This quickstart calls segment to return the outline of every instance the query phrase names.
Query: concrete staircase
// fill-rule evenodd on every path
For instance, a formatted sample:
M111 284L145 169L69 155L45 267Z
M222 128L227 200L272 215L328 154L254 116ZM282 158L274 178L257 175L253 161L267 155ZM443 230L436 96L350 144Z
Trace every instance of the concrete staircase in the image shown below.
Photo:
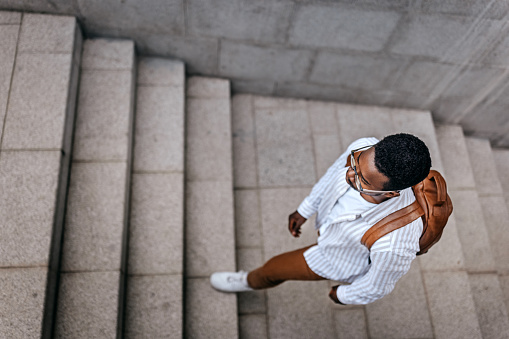
M21 338L314 338L509 338L509 212L509 150L492 150L487 141L465 137L459 126L435 126L429 112L241 95L231 97L228 80L194 77L185 80L183 64L179 61L137 56L132 41L99 39L84 40L75 18L0 11L0 230L0 338ZM317 242L310 219L297 240L287 232L287 219L323 173L351 141L364 136L382 137L395 132L409 132L422 138L431 150L433 166L445 175L455 209L441 241L425 256L419 257L389 296L366 306L336 306L326 296L333 282L288 282L278 288L235 295L216 292L209 286L208 275L217 270L253 269L276 254Z

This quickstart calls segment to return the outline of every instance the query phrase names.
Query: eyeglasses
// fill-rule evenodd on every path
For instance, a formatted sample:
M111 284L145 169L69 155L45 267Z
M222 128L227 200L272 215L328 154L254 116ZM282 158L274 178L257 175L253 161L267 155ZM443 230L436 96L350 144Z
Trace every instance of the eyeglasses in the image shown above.
M380 195L387 193L398 192L396 191L384 191L368 190L363 188L357 171L357 166L354 154L362 150L363 151L368 149L372 147L372 145L368 146L365 146L351 151L350 162L350 167L354 170L355 178L355 184L357 191L361 192L364 194L373 196Z

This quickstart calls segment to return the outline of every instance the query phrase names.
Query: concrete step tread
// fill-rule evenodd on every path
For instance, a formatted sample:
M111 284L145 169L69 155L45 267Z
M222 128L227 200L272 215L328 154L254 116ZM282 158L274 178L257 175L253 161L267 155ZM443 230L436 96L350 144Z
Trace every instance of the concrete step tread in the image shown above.
M507 268L507 261L509 254L503 241L509 234L504 228L507 218L507 213L498 180L489 142L478 139L464 137L461 127L457 126L437 126L439 141L445 155L444 162L447 170L446 175L452 181L451 196L455 209L454 213L458 226L458 231L462 244L466 267L481 331L484 338L493 337L493 331L500 328L504 329L501 333L509 333L509 322L502 289L497 271L504 272ZM497 301L488 306L487 300Z
M506 305L509 305L509 295L505 295L507 281L506 277L509 276L509 238L509 230L506 225L509 218L509 214L503 193L503 189L498 176L494 153L488 140L469 137L465 137L480 203L493 254L496 269L498 274L470 276L470 278L482 330L484 337L496 337L498 333L506 333L509 338L509 319Z
M199 77L190 77L187 84L186 95L186 215L185 245L186 295L185 332L187 336L197 338L209 337L211 333L219 337L235 338L238 332L236 295L232 294L223 294L212 289L209 282L209 275L215 271L235 271L235 255L232 156L231 135L231 118L229 82L225 80Z
M125 327L126 338L142 335L146 337L181 337L183 326L183 302L184 197L184 63L156 58L141 58L138 63L137 97L132 194L132 205L130 217L127 293L126 298L127 319Z
M132 41L86 40L84 44L83 60L74 144L74 154L69 189L62 255L60 295L58 302L56 322L56 337L68 337L78 333L83 336L94 337L99 333L113 337L118 336L122 330L127 238L127 216L129 211L132 150L134 91L134 45ZM130 70L123 65L132 65Z
M0 240L0 286L5 293L0 297L1 311L5 318L0 327L0 332L9 337L50 337L53 324L52 313L55 306L56 282L70 160L70 152L75 112L78 73L82 44L81 31L74 17L0 12L0 93L0 186L0 214L2 218L2 236Z

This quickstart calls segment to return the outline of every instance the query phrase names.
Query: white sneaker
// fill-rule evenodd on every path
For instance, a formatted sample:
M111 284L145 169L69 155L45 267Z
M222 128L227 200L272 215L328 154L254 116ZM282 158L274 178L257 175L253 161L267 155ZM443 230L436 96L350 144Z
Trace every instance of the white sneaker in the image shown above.
M210 280L211 285L217 290L224 292L237 292L252 291L253 289L248 285L247 280L247 272L243 271L237 272L216 272L211 275Z

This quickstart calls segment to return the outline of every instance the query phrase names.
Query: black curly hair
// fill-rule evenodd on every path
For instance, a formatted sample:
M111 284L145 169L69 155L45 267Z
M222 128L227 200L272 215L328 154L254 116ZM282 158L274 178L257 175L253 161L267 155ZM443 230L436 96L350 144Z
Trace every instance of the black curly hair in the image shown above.
M431 159L429 151L425 143L418 138L412 135L403 133L387 136L374 146L375 152L375 165L380 172L390 179L385 183L383 189L388 191L397 190L401 190L412 186L424 180L429 173L431 166Z

